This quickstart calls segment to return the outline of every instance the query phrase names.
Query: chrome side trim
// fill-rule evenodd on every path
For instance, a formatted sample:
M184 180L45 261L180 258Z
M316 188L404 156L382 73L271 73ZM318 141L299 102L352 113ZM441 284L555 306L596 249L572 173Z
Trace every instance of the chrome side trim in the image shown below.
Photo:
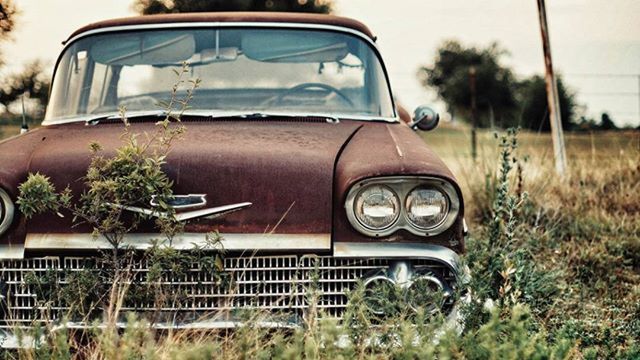
M24 245L0 244L0 259L20 259L24 258Z
M375 242L359 243L337 242L334 245L334 257L356 257L379 258L397 258L406 260L419 258L440 261L447 265L460 277L464 275L464 270L459 255L452 250L443 246L425 243L383 243Z
M372 48L378 59L386 80L392 107L393 117L389 118L383 117L372 117L372 119L393 122L400 122L399 116L388 72L378 47L374 40L365 34L357 30L351 28L325 24L299 23L261 22L184 22L182 23L146 24L115 26L90 30L79 34L68 40L63 42L64 46L55 64L50 87L53 88L53 82L60 60L68 48L76 41L85 37L97 34L112 32L118 32L136 30L189 28L240 28L244 27L261 28L306 29L317 30L327 30L351 34L363 40ZM48 125L61 124L79 121L64 119L63 120L47 119L45 114L45 119L42 123L43 126ZM370 119L363 115L360 120ZM345 115L345 119L356 118ZM327 116L325 113L319 116Z
M227 205L210 208L177 213L174 216L175 220L181 222L198 218L206 218L210 219L220 217L246 208L252 206L252 203L248 202ZM129 206L107 203L106 205L125 210L150 216L160 218L164 218L169 215L165 212L159 211L154 209L150 209L133 206Z
M331 234L253 234L231 233L229 234L221 234L221 246L226 250L277 250L281 251L292 250L331 250ZM30 250L86 250L111 249L112 247L104 236L94 239L92 235L87 233L77 234L55 234L32 233L27 234L24 248ZM151 247L152 240L157 239L162 243L168 241L158 233L133 233L125 235L122 246L143 250ZM179 250L185 250L192 249L196 246L203 246L207 245L205 233L184 233L173 238L171 246Z

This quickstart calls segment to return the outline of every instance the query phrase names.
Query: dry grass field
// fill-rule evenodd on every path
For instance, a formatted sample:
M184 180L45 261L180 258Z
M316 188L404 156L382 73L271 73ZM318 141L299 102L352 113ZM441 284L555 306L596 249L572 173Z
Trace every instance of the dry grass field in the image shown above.
M395 317L375 320L376 330L370 330L372 322L360 292L352 294L352 307L347 313L344 326L318 321L311 315L305 328L296 330L265 330L249 325L233 332L153 332L132 317L124 333L108 328L95 330L93 335L79 338L63 331L51 336L36 349L0 354L8 358L67 358L122 359L279 358L344 359L348 358L403 359L431 358L448 359L640 359L640 132L566 134L569 171L563 178L554 173L552 145L548 134L519 133L517 139L488 131L479 132L479 156L476 162L470 158L469 131L445 125L422 136L452 169L463 187L466 205L466 217L471 229L465 260L473 276L469 285L471 301L464 308L466 330L461 334L452 331L442 332L438 327L438 318L405 312L400 305ZM371 341L374 332L377 340Z
M0 125L0 140L10 137L11 137L20 133L20 126L16 125Z
M567 183L566 192L577 191L569 186L572 180L585 177L596 178L608 174L637 166L640 158L640 132L636 131L617 132L565 133L565 139L569 170L568 175L563 181L553 171L554 163L552 142L550 134L523 132L518 133L518 155L524 160L523 172L529 186L536 186L541 191L549 185L561 186ZM453 126L445 124L433 131L421 134L429 146L445 161L464 188L466 202L473 208L472 194L469 190L484 183L484 178L487 172L498 167L499 149L495 131L485 130L478 131L478 160L474 162L471 157L471 139L469 129L463 126ZM630 182L635 179L620 179ZM635 199L640 201L640 197Z

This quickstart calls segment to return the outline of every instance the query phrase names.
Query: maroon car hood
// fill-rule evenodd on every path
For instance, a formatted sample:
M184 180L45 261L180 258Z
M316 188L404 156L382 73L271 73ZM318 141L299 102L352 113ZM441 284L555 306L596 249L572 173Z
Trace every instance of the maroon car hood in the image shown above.
M251 207L214 220L199 220L191 222L185 230L189 232L208 232L216 229L225 233L261 233L274 230L278 233L331 233L332 223L333 180L336 160L341 150L361 125L357 122L344 121L338 124L332 124L322 121L261 121L224 121L186 122L187 133L175 143L167 160L166 171L174 181L174 194L207 194L208 207L245 202L254 203ZM38 131L40 142L33 152L28 167L28 172L40 172L50 177L59 190L69 185L77 195L83 188L82 178L90 161L89 144L95 141L101 144L106 154L111 154L121 143L122 125L105 123L94 126L79 124L52 126ZM61 219L54 215L37 216L28 222L26 232L50 233L83 232L89 231L80 227L71 228L68 217ZM154 131L153 123L132 124L134 132Z

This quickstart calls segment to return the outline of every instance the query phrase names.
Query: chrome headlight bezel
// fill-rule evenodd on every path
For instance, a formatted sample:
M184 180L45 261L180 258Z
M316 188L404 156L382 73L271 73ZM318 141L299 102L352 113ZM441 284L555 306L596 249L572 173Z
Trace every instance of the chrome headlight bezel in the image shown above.
M383 184L371 184L368 186L362 187L354 197L354 203L352 208L354 217L360 226L374 232L379 231L383 231L388 228L392 227L398 220L400 216L402 207L402 200L394 190L387 186ZM394 213L392 218L390 222L384 226L378 227L366 224L357 213L358 213L357 209L359 204L358 200L363 196L366 191L376 186L388 192L389 192L397 207L398 211Z
M356 230L364 235L374 237L382 237L390 235L401 229L406 230L415 235L422 236L434 236L443 232L453 225L457 217L460 207L460 200L456 190L452 184L443 179L433 177L417 176L393 176L391 177L382 177L367 179L358 182L351 187L347 195L345 206L347 217L350 223ZM393 225L381 230L376 230L368 228L362 225L355 215L355 210L354 206L357 196L362 192L364 188L373 185L382 185L388 187L393 190L400 200L401 204L400 209L400 214ZM448 201L448 211L443 220L434 226L426 229L418 227L409 220L406 207L407 198L410 193L418 187L423 187L436 189L444 194Z
M6 232L9 228L13 220L14 214L14 205L8 193L4 189L0 188L0 236Z

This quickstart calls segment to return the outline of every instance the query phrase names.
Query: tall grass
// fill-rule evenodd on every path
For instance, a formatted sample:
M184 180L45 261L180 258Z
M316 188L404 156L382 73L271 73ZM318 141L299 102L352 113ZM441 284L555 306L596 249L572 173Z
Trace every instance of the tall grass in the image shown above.
M497 284L506 275L519 303L527 305L535 321L535 330L547 333L547 339L554 342L565 340L573 342L580 358L640 358L640 132L619 132L588 134L568 134L567 139L569 171L563 178L554 172L551 141L547 134L520 133L509 184L511 193L516 199L525 191L528 195L513 212L515 222L510 230L503 226L505 238L510 233L508 241L498 246L487 243L494 237L496 209L492 206L500 195L501 154L490 131L481 135L481 158L475 162L470 159L467 132L445 129L445 136L426 134L426 138L451 166L463 185L472 235L468 245L467 259L475 268L473 272L477 279L479 274L492 274L492 267L477 261L499 254L502 260L492 264L499 269ZM500 292L500 288L494 285L491 290Z

